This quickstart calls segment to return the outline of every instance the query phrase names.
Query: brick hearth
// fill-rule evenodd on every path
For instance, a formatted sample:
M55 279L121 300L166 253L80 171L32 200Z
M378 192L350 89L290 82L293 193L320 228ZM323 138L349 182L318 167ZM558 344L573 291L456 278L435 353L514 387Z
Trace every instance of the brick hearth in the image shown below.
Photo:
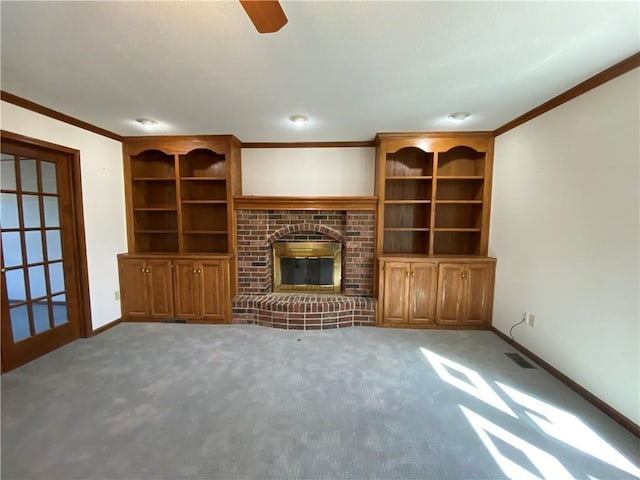
M375 325L375 303L373 290L375 213L371 211L313 210L237 210L238 294L233 300L233 323L246 323L293 329L322 329L358 325ZM342 275L342 294L272 294L272 263L271 244L279 240L318 241L337 241L343 244Z

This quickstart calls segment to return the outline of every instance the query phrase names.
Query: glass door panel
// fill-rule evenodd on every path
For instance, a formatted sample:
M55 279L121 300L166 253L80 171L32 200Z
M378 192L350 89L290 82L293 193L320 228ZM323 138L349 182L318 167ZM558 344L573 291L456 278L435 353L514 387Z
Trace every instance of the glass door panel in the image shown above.
M66 298L59 187L58 189L58 167L55 162L3 153L0 162L2 172L0 216L0 230L2 250L2 260L10 326L13 343L18 343L69 323L69 314Z

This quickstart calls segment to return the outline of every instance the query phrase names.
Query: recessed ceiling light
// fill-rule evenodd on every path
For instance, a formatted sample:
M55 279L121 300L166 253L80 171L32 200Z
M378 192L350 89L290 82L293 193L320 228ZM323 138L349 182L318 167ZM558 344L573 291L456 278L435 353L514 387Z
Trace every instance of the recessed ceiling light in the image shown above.
M466 120L469 116L470 118L470 113L468 112L457 112L450 114L448 117L449 119L457 121L461 121Z
M140 118L135 121L145 128L150 128L155 126L159 124L159 122L155 120L146 118Z
M300 127L304 125L308 122L308 118L302 115L293 115L289 117L289 120L293 123L298 127Z

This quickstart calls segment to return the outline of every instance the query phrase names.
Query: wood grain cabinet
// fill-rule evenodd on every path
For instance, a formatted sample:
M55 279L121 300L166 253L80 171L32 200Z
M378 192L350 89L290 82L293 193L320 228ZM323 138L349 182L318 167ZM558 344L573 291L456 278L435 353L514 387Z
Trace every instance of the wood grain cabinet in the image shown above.
M435 320L435 288L437 276L437 267L435 263L412 262L383 262L381 269L382 289L382 323L386 325L401 326L416 326L433 324Z
M231 295L230 286L232 282L231 262L233 255L221 255L217 257L173 256L121 254L118 258L120 281L122 319L126 321L147 320L160 320L170 318L175 318L195 323L231 323Z
M490 328L491 322L495 267L495 259L488 257L481 258L475 257L453 259L445 257L408 257L388 256L379 258L379 312L378 325L388 327L427 328Z
M478 262L476 263L440 263L438 270L437 315L437 324L447 326L490 326L492 309L495 262Z
M135 257L121 257L119 259L119 272L122 315L123 319L135 320L140 319L159 319L173 316L173 296L172 265L171 260Z
M228 290L229 280L229 262L225 260L206 259L198 260L181 259L174 261L175 269L175 301L176 317L190 319L221 323L230 317L229 306L230 306Z

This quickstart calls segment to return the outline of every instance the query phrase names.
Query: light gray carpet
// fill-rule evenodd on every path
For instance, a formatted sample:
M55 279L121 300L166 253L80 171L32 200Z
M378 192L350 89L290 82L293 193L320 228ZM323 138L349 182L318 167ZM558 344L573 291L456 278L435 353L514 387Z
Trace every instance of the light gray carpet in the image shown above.
M285 478L474 479L524 478L526 471L541 478L566 472L576 478L632 478L633 469L622 460L638 465L638 439L540 369L523 370L503 354L514 350L494 334L484 331L425 331L363 328L302 332L241 325L221 326L131 323L121 324L92 339L79 340L2 377L2 478L65 479L181 479L185 478L256 479ZM533 420L531 406L496 381L577 416L570 441L550 435ZM602 444L590 455L580 440L596 434L615 453L606 461ZM471 424L484 424L489 447L485 446ZM449 360L427 359L421 347Z

